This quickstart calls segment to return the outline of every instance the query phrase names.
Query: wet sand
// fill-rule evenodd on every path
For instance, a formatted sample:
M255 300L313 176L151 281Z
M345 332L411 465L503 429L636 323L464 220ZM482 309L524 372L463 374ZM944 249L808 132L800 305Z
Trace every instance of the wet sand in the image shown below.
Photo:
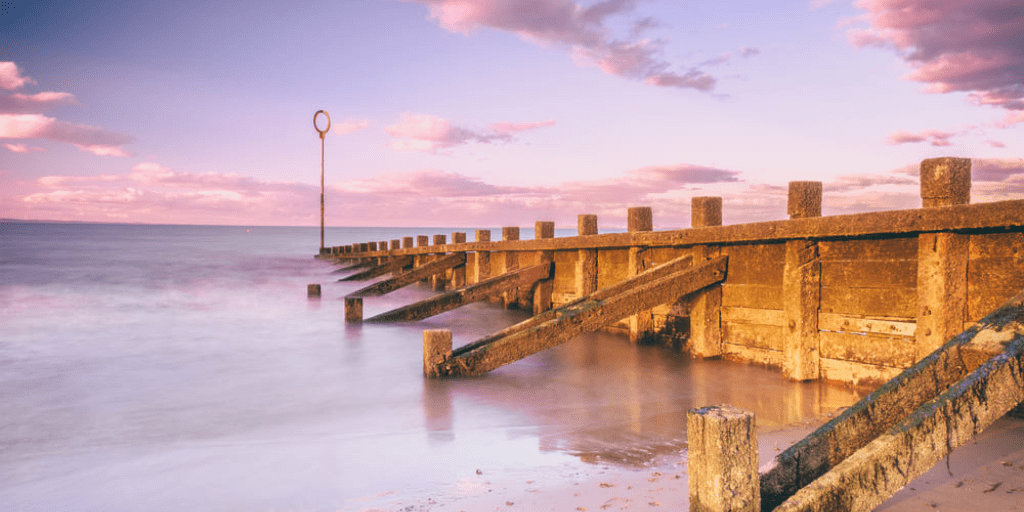
M582 471L577 467L559 473L556 468L540 471L482 471L470 473L443 489L436 489L432 497L416 500L404 499L401 490L350 500L345 510L365 512L391 511L587 511L620 510L689 510L686 451L661 456L642 467L596 464ZM954 451L946 463L942 462L877 508L877 512L956 511L1024 511L1024 419L1005 417L994 424L973 442ZM819 422L771 432L759 432L760 455L762 464L775 454L800 440L829 418L822 418ZM360 506L367 502L374 502L371 507Z

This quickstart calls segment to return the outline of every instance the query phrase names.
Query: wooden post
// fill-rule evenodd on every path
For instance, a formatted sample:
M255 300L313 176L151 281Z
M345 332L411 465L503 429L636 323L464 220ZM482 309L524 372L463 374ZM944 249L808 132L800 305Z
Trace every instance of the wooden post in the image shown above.
M428 254L419 254L414 256L414 268L420 267L431 261L431 256ZM424 247L429 246L429 236L425 235L418 235L416 239L416 243L417 247ZM430 278L424 279L426 280Z
M722 304L722 292L721 285L714 285L694 295L690 308L690 321L691 327L689 352L698 357L716 357L722 354L721 310ZM692 197L691 202L691 227L696 228L718 226L722 226L722 197ZM697 264L720 255L720 246L699 245L693 247L693 263Z
M412 248L413 246L414 238L412 237L403 237L402 242L402 248Z
M969 235L956 233L921 233L918 237L918 267L917 278L918 312L916 332L917 358L921 359L936 349L953 336L961 332L967 317L967 269L969 253ZM971 159L947 158L923 159L920 170L922 202L925 208L970 204Z
M786 257L783 276L783 373L787 378L798 381L818 379L820 372L818 317L820 298L821 265L817 242L808 240L792 240L786 242ZM822 182L789 182L789 200L787 211L792 219L819 217L821 213Z
M504 273L518 269L518 253L513 251L506 251L499 254L499 258L504 261L499 262L498 274ZM502 234L503 241L516 241L520 239L519 227L502 227ZM519 297L518 291L511 291L503 294L503 304L505 308L512 308L517 304Z
M451 273L450 286L451 289L457 289L466 285L466 266L464 265L452 269ZM457 244L466 243L466 233L462 232L452 232L452 243Z
M360 297L345 297L345 319L346 323L361 323L363 316L363 299Z
M307 296L310 298L321 298L321 284L307 284Z
M688 411L687 418L689 497L691 512L760 512L760 500L758 467L758 449L755 418L752 413L727 405L698 408Z
M647 341L654 333L654 322L652 310L646 310L629 317L629 340L633 343L639 343ZM652 209L648 207L632 207L628 209L627 228L630 233L641 232L648 232L653 230L653 222ZM633 246L628 249L628 260L627 277L633 277L646 270L649 262L645 255L648 248Z
M579 249L575 271L575 292L578 298L593 294L597 289L597 250L591 249ZM582 236L598 234L597 216L592 214L579 214L578 219L578 235Z
M449 271L447 271L443 274L434 275L430 278L431 288L436 291L441 291L445 289L445 283L450 279L448 276ZM446 240L447 236L442 234L435 234L433 237L433 246L439 246L446 245ZM434 259L444 256L444 253L434 253L433 258Z
M474 259L473 272L471 276L469 276L470 284L475 284L484 281L490 277L490 252L486 251L477 251L470 256ZM475 230L475 242L490 242L490 230Z
M401 241L397 239L394 239L390 241L390 247L389 247L391 251L397 250L401 248Z
M450 359L452 352L452 332L449 330L425 330L423 333L423 367L424 375L429 378L435 378L440 376L439 365Z
M535 283L533 290L533 314L535 315L552 308L553 283L553 279L546 279ZM554 237L555 223L550 221L537 221L535 224L535 239L549 239ZM540 251L536 253L535 260L536 265L553 262L554 258L554 251Z
M370 242L366 245L368 245L368 250L372 252L376 252L378 249L378 243L376 242Z

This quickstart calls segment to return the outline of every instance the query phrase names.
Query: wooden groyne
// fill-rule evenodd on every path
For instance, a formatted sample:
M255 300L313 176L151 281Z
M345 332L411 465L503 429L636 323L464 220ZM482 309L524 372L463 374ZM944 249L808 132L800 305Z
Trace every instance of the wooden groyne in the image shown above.
M822 187L818 182L791 182L786 220L722 226L722 198L700 197L691 200L692 229L654 231L651 208L630 208L626 233L597 234L597 216L579 215L578 236L555 238L553 222L537 222L535 240L520 240L518 227L503 228L501 241L491 241L489 230L477 230L474 242L466 242L466 234L438 235L405 239L325 248L318 257L353 264L391 265L383 273L400 272L350 295L354 321L362 321L362 300L426 279L438 290L458 290L519 269L551 263L551 277L497 291L486 300L534 312L538 325L565 313L561 308L658 267L688 256L694 268L716 257L728 257L727 271L720 281L637 310L601 328L625 333L631 341L664 343L699 357L721 357L772 365L794 380L824 379L876 386L894 378L1024 288L1024 200L969 204L971 160L955 158L926 159L921 165L922 208L821 217ZM394 270L394 262L412 257L407 271Z

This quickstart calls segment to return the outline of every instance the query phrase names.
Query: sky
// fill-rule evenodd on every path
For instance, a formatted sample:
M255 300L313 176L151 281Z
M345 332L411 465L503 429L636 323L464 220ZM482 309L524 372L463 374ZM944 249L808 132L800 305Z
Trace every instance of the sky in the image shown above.
M924 158L953 156L973 159L972 203L1024 198L1024 10L1019 0L796 0L792 1L590 0L390 0L199 2L14 0L0 3L0 218L132 223L319 226L321 140L312 122L316 110L327 110L332 124L323 141L327 226L531 226L540 219L575 227L577 214L597 214L602 228L623 227L629 206L651 206L656 229L690 226L691 197L722 196L725 225L785 218L788 181L822 181L824 215L920 207L918 168Z

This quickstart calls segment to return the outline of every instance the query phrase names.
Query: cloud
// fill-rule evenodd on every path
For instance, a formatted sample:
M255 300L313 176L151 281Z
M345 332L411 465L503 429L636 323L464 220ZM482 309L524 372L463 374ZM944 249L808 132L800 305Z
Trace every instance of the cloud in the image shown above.
M1004 148L1006 147L1005 143L1002 142L997 140L986 140L985 143L994 148Z
M71 124L38 114L0 114L0 138L15 139L44 139L72 144L82 150L101 156L129 156L121 147L135 140L131 137L91 126Z
M949 139L959 134L952 132L946 132L935 130L930 130L914 134L903 131L898 131L889 135L888 140L890 144L897 145L911 143L929 142L933 146L951 146L952 144Z
M371 125L370 120L360 119L358 120L347 120L331 126L332 132L341 135L353 133L367 128Z
M8 61L4 61L0 63L0 88L10 90L17 89L27 84L32 84L36 82L29 77L23 76L15 63Z
M30 95L20 93L0 95L0 113L9 114L35 112L41 111L56 106L68 104L73 105L79 104L71 93L46 91Z
M662 57L663 40L640 39L642 33L661 24L655 18L645 17L634 21L627 39L617 39L606 24L608 17L630 15L639 2L635 0L603 0L584 8L574 0L402 0L426 5L432 18L448 31L468 34L483 26L514 33L527 40L544 45L555 45L568 48L575 61L583 65L595 65L606 73L663 87L689 88L705 91L713 90L717 82L715 78L695 66L673 71L672 65Z
M867 11L862 19L868 21L868 27L852 29L848 32L851 42L858 46L873 46L893 48L913 69L905 78L927 84L926 90L933 93L966 92L975 104L990 105L1012 110L1024 110L1024 10L1018 2L1003 0L860 0L856 5Z
M420 114L403 114L397 124L386 127L384 131L394 138L387 146L395 151L419 151L446 155L451 148L473 142L486 144L504 142L510 142L514 139L511 133L525 131L554 125L554 121L523 123L500 122L493 124L489 130L476 131L453 125L449 120L436 116Z
M45 149L40 147L29 146L25 144L15 143L4 143L0 145L12 152L19 153L26 153L42 151Z

